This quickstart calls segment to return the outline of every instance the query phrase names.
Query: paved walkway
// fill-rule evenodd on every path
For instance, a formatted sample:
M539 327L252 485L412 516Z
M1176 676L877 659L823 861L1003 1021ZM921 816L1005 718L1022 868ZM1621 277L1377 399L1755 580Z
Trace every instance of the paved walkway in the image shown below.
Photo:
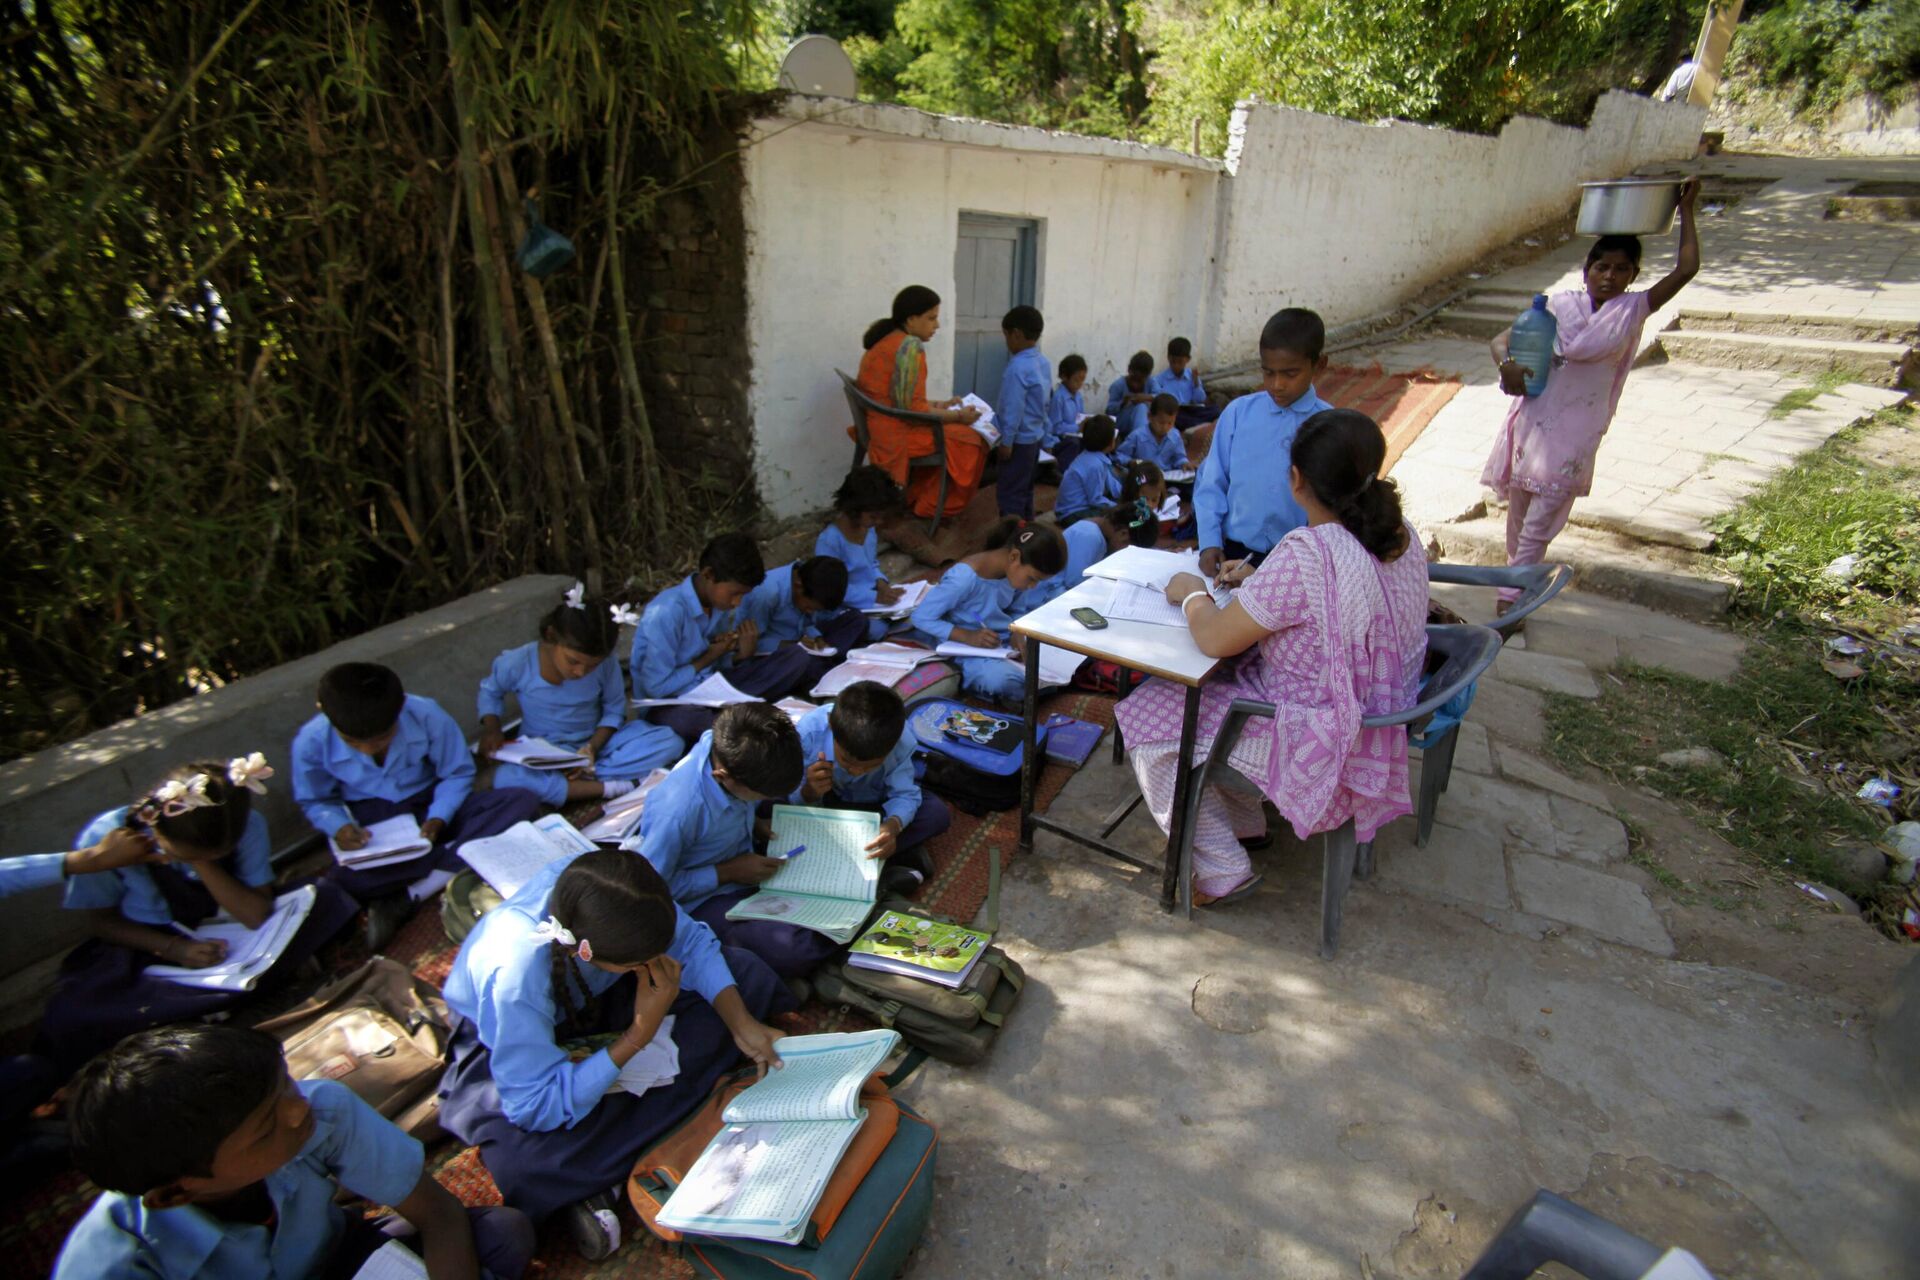
M1576 504L1573 522L1694 550L1712 545L1708 523L1754 487L1855 420L1902 398L1892 390L1850 384L1785 417L1772 413L1783 394L1812 382L1807 376L1766 370L1655 363L1637 368L1628 379L1616 419L1599 452L1594 493ZM1920 160L1843 161L1721 156L1708 164L1731 178L1778 177L1778 182L1745 195L1726 214L1702 220L1703 271L1670 309L1694 312L1733 311L1752 316L1813 317L1920 326L1920 227L1824 221L1821 214L1836 177L1920 177ZM1479 475L1510 400L1499 392L1485 341L1430 332L1409 341L1349 355L1354 360L1374 358L1390 371L1427 367L1461 377L1466 385L1424 431L1395 468L1411 513L1421 528L1470 518L1482 509ZM1484 291L1528 294L1578 286L1587 240L1576 238L1538 261L1477 282ZM1657 278L1672 266L1672 242L1650 245L1641 283ZM1663 317L1655 316L1644 339L1655 342Z

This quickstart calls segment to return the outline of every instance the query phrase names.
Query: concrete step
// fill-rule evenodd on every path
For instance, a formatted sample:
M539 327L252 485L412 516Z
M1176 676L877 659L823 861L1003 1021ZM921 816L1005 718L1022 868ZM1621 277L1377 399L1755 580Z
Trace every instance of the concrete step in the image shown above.
M1681 309L1667 331L1742 333L1866 343L1896 343L1911 346L1920 330L1920 315L1909 321L1896 321L1770 313Z
M1772 369L1815 376L1836 369L1856 380L1880 386L1900 385L1910 350L1902 343L1847 341L1827 338L1672 328L1659 332L1657 343L1672 361L1735 369Z
M1632 602L1657 611L1700 621L1716 621L1728 611L1731 584L1711 577L1706 559L1676 548L1648 545L1638 539L1609 531L1570 526L1554 539L1549 558L1575 567L1575 585L1582 590ZM1425 531L1440 544L1442 559L1465 563L1498 565L1506 563L1504 514L1434 527Z

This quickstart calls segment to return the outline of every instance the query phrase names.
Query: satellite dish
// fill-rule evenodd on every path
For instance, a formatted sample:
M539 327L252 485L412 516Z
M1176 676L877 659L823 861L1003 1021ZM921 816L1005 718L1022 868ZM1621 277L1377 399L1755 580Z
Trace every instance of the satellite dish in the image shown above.
M853 66L847 54L837 41L824 35L810 34L795 41L783 59L778 81L779 87L802 94L848 98L857 98L857 82Z

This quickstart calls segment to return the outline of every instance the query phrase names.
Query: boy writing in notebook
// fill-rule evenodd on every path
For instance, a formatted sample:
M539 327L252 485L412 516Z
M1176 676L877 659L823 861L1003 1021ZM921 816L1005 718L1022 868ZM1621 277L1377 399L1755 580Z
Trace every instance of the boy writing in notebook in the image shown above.
M1292 439L1307 418L1331 407L1314 393L1313 380L1326 369L1324 322L1311 310L1289 307L1274 314L1264 326L1259 343L1262 388L1232 401L1220 415L1208 454L1197 473L1193 497L1203 576L1216 578L1225 562L1236 561L1259 562L1288 532L1307 523L1305 513L1292 496L1290 477Z
M1081 424L1082 451L1065 471L1056 497L1055 516L1062 527L1096 508L1110 506L1120 498L1120 480L1112 462L1116 443L1113 420L1103 415L1095 415Z
M675 901L694 918L710 927L723 944L754 952L783 978L804 976L832 954L835 943L815 931L770 921L729 921L725 912L779 870L780 860L754 853L757 807L764 802L782 801L800 787L804 773L799 737L790 717L768 703L743 703L724 707L692 750L651 793L643 810L639 832L625 845L647 859L665 880Z
M475 763L459 724L432 699L406 693L398 675L384 665L348 662L330 669L321 679L317 700L319 713L299 729L292 746L293 795L309 822L343 851L359 850L369 843L368 827L404 814L414 817L432 850L405 861L368 868L337 866L329 873L342 888L369 907L368 944L377 953L410 915L412 904L432 895L462 867L457 849L468 840L496 835L540 813L541 801L533 792L510 786L474 793Z
M866 849L871 858L887 860L879 890L881 897L910 895L932 875L932 862L923 844L949 828L952 816L942 799L922 790L915 778L913 756L916 740L907 731L906 710L899 694L875 681L860 681L848 686L830 706L818 707L801 718L797 726L806 771L800 787L789 799L789 803L881 812L883 817L879 836Z
M758 545L748 535L735 532L715 537L702 549L696 571L650 600L635 631L628 664L635 698L656 699L677 697L714 673L757 654L757 627L738 619L736 611L743 599L767 577ZM648 719L671 728L685 741L692 742L711 726L713 714L708 708L692 706L652 707Z
M431 1280L469 1280L482 1274L512 1280L526 1269L536 1241L526 1216L509 1208L467 1210L426 1171L423 1147L335 1080L291 1081L278 1040L255 1029L197 1024L151 1030L130 1037L84 1067L72 1086L69 1102L73 1162L103 1192L68 1235L54 1270L55 1280L236 1279L272 1276L285 1280L351 1275L405 1225L418 1232L406 1245L422 1256ZM369 1222L335 1202L341 1189L396 1209L398 1217Z
M1002 378L996 403L996 422L1001 432L997 494L999 515L1030 519L1034 515L1032 489L1039 454L1048 431L1048 402L1052 368L1038 346L1044 322L1041 313L1033 306L1021 305L1010 309L1003 319L1003 337L1010 356Z

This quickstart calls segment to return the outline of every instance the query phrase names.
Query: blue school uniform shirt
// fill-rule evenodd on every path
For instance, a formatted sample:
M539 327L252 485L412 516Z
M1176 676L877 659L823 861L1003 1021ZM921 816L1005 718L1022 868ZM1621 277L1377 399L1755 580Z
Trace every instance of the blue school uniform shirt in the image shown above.
M1170 430L1164 438L1156 440L1149 428L1131 433L1116 451L1114 457L1122 461L1149 461L1158 465L1163 472L1187 468L1188 458L1179 429Z
M1001 445L1041 444L1047 435L1049 390L1051 382L1051 365L1036 346L1012 355L1005 368L995 406L995 423L1001 432Z
M1080 431L1079 420L1085 413L1083 393L1068 391L1063 384L1054 388L1048 402L1048 426L1044 443L1050 449L1057 446L1063 434L1076 435Z
M1239 397L1226 407L1218 420L1208 455L1197 472L1193 499L1200 548L1222 547L1228 537L1258 552L1269 552L1290 530L1306 525L1306 514L1292 498L1290 484L1291 444L1300 425L1315 413L1331 408L1311 389L1294 404L1281 408L1264 389Z
M783 644L809 636L818 636L820 623L835 616L839 611L806 612L794 603L794 577L797 561L768 570L766 578L744 598L738 612L740 618L754 621L759 633L755 654L770 654Z
M135 923L164 928L174 920L170 906L146 866L132 866L70 877L66 883L64 905L70 909L118 909L123 917ZM231 856L230 869L243 884L257 888L270 885L274 879L268 825L263 813L251 810ZM127 821L127 806L99 814L76 837L75 848L90 847ZM171 868L194 880L200 879L190 862L172 862Z
M1016 594L1011 611L1015 618L1031 612L1084 581L1086 570L1108 555L1105 535L1098 523L1092 520L1082 520L1061 531L1067 550L1066 565L1062 572Z
M948 567L942 579L931 588L911 616L912 628L940 642L948 641L954 627L987 629L1004 641L1008 637L1011 618L1009 611L1015 592L1006 579L984 579L963 561Z
M561 873L574 857L568 856L547 865L509 899L480 919L456 956L442 993L450 1009L473 1024L480 1041L490 1049L490 1071L506 1117L521 1128L539 1133L575 1127L615 1084L620 1070L604 1047L578 1063L554 1041L555 1027L563 1018L554 993L551 944L534 936L535 927L547 918L549 898ZM666 952L682 966L681 985L711 1002L736 983L711 929L677 909L675 931ZM624 975L601 970L574 957L567 964L578 1000L605 992Z
M1149 415L1150 403L1122 405L1123 398L1133 392L1123 376L1110 384L1106 414L1115 420L1117 433L1122 439L1136 430L1145 430ZM1151 377L1147 385L1151 388Z
M627 696L618 661L603 660L590 675L553 684L544 679L540 669L540 643L536 641L501 653L480 685L477 706L479 716L505 717L505 694L514 693L521 713L521 736L544 738L560 745L574 746L587 741L600 726L618 730L626 721Z
M693 909L720 890L716 864L751 850L755 804L732 797L712 775L712 733L710 729L647 798L637 837L630 837L626 845L647 858L666 880L677 903Z
M428 816L448 823L471 793L475 774L474 759L457 722L431 698L410 694L405 697L394 737L380 763L346 744L323 713L312 718L298 731L291 750L294 798L311 824L329 836L351 821L348 802L375 798L398 802L433 788Z
M334 1201L340 1187L377 1204L396 1205L413 1191L424 1171L423 1147L337 1081L315 1080L296 1084L312 1108L314 1132L295 1158L262 1179L276 1215L274 1227L225 1221L192 1204L158 1210L146 1208L137 1194L104 1192L70 1232L54 1269L54 1280L90 1280L165 1277L169 1280L256 1280L267 1276L297 1278L321 1276L345 1226L345 1210Z
M833 762L833 792L841 800L864 805L879 804L885 817L897 818L903 831L917 813L922 799L914 771L913 757L916 741L910 730L904 731L879 767L859 777L849 773L837 763L829 719L832 703L808 712L797 723L805 763L812 765L822 754ZM805 804L800 787L789 798L789 804Z
M629 662L635 698L666 698L678 695L713 673L731 666L731 653L703 671L696 670L692 664L718 634L733 627L738 610L705 612L690 576L654 597L648 604L635 631Z
M867 530L862 541L857 544L850 542L836 524L830 522L815 539L814 554L834 557L847 565L848 581L845 604L856 609L865 609L877 606L877 584L880 578L877 554L877 532L872 529Z
M1070 464L1063 475L1056 499L1055 515L1062 518L1097 507L1110 506L1119 500L1122 482L1112 466L1113 455L1082 452Z
M20 855L0 860L0 898L58 885L64 877L65 852L42 854Z
M1169 369L1162 369L1149 377L1147 387L1152 394L1171 394L1183 405L1206 405L1206 395L1199 376L1190 366L1180 374L1175 374Z

